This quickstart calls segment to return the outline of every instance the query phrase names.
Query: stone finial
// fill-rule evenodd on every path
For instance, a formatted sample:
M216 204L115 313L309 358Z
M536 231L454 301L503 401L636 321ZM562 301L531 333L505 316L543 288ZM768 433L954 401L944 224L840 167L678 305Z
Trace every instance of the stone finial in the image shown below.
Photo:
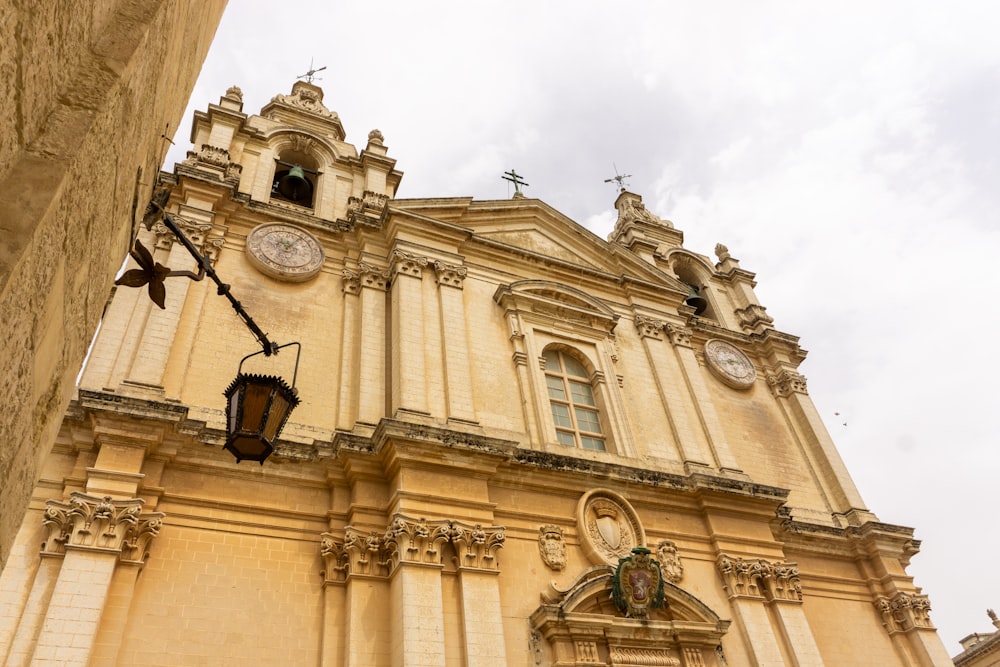
M230 87L226 90L225 97L243 103L243 93L240 87L234 85Z
M716 256L721 263L731 258L728 247L721 243L717 243L714 250Z
M651 212L644 205L640 196L622 189L615 203L619 215L614 228L619 229L627 224L638 222L664 226L668 228L674 227L670 221L662 219Z
M996 614L993 609L987 609L987 615L991 620L994 626L1000 629L1000 620Z
M384 137L382 133L378 129L374 129L369 132L368 137L368 141L373 144L382 145L384 141Z

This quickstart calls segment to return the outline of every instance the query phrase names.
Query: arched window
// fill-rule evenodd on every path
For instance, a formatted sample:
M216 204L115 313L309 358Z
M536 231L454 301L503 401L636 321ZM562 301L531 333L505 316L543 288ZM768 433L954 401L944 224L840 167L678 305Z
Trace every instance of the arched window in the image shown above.
M549 347L542 352L545 363L545 379L558 441L564 445L596 451L606 451L605 438L602 431L599 412L589 374L581 362L570 354L560 349Z

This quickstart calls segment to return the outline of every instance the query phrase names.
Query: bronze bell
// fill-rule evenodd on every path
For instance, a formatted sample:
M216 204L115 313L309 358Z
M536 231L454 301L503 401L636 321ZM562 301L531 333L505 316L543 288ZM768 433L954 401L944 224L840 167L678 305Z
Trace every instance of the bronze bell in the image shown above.
M708 303L706 299L699 295L699 288L693 285L689 285L689 294L685 301L686 305L695 308L695 315L700 315L706 310Z
M304 169L299 165L294 165L283 175L279 178L278 185L278 191L284 197L292 201L299 201L308 199L311 194L312 186L310 182L306 179Z

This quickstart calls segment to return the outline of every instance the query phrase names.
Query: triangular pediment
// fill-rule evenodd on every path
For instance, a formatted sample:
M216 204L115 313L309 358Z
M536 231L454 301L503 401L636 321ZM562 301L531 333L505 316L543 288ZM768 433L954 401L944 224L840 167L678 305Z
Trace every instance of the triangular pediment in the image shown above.
M450 199L394 200L393 209L406 212L464 228L474 234L469 241L508 250L512 253L578 266L589 271L644 280L685 293L687 289L671 275L600 237L542 201L533 199L477 201L467 198Z

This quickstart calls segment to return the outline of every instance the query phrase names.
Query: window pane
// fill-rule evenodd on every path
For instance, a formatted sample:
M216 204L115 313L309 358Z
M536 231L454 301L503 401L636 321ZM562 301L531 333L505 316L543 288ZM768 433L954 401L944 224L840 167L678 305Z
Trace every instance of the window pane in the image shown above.
M577 377L589 379L589 374L584 366L572 356L565 354L561 355L567 375Z
M573 433L561 431L557 431L557 437L560 444L572 447L576 446L575 438Z
M573 403L582 405L595 406L595 403L592 389L590 385L570 380L569 384Z
M559 352L556 350L550 348L543 351L543 357L545 361L545 368L547 372L560 373L562 372L559 361Z
M575 413L579 430L594 433L601 433L600 422L596 411L578 407L575 407Z
M591 436L581 436L582 446L585 449L596 451L606 451L605 443L602 439L590 437Z
M562 400L567 400L563 379L559 377L546 376L546 381L549 397Z
M568 406L552 402L551 405L551 409L554 421L557 426L572 428L573 427L569 412Z

